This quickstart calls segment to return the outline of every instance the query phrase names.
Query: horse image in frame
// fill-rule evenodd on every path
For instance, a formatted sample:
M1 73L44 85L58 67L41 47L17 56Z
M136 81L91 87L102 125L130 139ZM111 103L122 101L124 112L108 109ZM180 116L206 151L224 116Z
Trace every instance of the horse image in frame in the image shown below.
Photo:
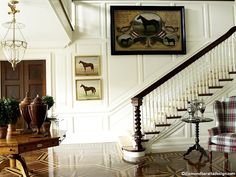
M75 56L75 75L78 76L99 76L100 74L100 57L98 56Z
M184 6L110 6L111 20L111 55L126 55L149 54L186 54L186 45L185 22L185 11Z
M101 99L101 80L99 79L79 79L77 80L76 81L76 100L97 100Z

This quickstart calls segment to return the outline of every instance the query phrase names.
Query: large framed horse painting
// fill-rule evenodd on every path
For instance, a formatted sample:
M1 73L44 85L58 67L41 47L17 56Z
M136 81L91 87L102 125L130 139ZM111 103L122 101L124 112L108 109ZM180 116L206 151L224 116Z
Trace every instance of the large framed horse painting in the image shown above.
M99 76L100 74L100 57L98 56L75 56L75 75L78 76Z
M185 25L184 6L110 6L111 20L111 55L120 55L143 54L186 54L186 42Z
M100 100L102 98L101 93L102 93L101 86L101 79L79 79L77 80L76 81L76 100Z

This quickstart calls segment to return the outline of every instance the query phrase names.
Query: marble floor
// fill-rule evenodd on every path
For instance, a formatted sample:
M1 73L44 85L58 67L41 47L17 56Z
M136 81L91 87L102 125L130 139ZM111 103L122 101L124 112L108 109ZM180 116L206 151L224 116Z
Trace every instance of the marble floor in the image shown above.
M143 161L138 164L131 164L123 161L122 158L121 153L116 143L94 143L92 144L59 145L58 147L46 149L23 154L32 176L37 177L170 177L193 176L221 176L227 173L228 176L236 176L236 154L230 154L230 159L228 163L228 172L224 169L226 164L224 161L223 154L219 153L213 153L213 163L211 167L209 163L204 157L199 163L199 153L195 151L191 152L184 160L183 155L184 152L174 152L151 154L145 157ZM0 173L0 177L13 177L20 176L9 172L4 168Z

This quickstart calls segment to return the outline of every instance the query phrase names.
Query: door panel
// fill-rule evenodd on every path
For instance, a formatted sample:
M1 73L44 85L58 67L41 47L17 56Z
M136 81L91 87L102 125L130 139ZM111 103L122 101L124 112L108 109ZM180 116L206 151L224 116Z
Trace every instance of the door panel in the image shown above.
M41 60L36 60L38 61L23 61L25 62L24 67L24 72L25 70L24 76L25 90L29 91L29 94L31 98L35 98L37 94L40 96L42 96L46 94L46 74L45 65L45 61Z
M13 71L10 63L6 61L2 61L1 64L1 96L4 97L11 97L16 99L20 101L25 97L27 91L28 93L29 91L29 95L32 99L36 97L37 93L40 96L46 95L46 64L45 60L30 60L28 61L22 61L18 63L16 68L15 71Z
M16 68L15 71L13 71L10 63L6 61L2 61L1 64L1 96L3 97L7 97L14 98L18 100L22 99L24 94L22 87L24 85L23 80L23 73L22 71L23 67L23 63L19 63Z

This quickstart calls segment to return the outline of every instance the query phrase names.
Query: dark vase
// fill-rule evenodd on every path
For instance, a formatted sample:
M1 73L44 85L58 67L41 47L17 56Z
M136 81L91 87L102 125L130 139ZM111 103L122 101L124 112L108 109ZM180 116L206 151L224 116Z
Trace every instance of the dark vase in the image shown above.
M23 99L19 105L20 108L20 112L25 121L26 121L27 125L27 130L25 131L32 132L30 125L31 121L31 119L28 108L28 104L29 106L31 102L31 100L29 96L28 91L26 94L26 97Z
M0 139L5 139L7 134L7 127L5 126L6 127L1 127L0 125Z
M46 118L47 112L47 105L43 103L41 98L40 98L38 94L36 97L30 105L28 105L29 113L33 126L34 124L37 128L37 130L36 134L41 134L41 133L40 129L42 125Z

